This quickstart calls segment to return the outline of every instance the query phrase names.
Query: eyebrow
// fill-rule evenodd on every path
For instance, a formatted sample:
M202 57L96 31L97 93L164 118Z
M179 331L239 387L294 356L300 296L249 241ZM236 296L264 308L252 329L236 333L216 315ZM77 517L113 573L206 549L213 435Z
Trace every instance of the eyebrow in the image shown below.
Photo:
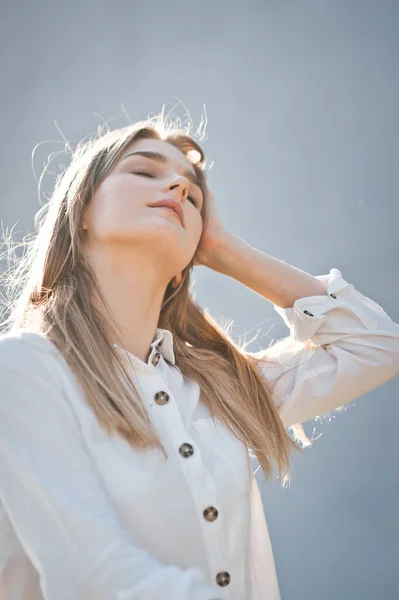
M164 155L158 152L152 151L138 151L134 152L131 152L124 156L121 160L123 160L131 156L137 155L145 157L156 161L160 163L164 164L168 162L168 158ZM200 183L197 177L193 172L189 170L184 170L183 174L190 182L197 186L201 189Z

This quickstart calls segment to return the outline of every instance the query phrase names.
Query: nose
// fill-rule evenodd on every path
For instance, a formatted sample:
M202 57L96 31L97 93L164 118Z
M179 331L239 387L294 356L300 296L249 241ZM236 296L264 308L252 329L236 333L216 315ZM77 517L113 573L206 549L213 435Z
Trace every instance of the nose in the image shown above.
M178 175L173 178L173 182L168 184L167 190L175 193L178 197L177 199L181 202L186 200L188 195L189 187L189 183L186 177Z

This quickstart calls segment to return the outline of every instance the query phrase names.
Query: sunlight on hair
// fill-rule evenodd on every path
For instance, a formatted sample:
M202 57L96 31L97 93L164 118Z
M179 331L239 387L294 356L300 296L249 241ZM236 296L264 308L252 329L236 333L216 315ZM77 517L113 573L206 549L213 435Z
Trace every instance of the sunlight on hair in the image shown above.
M187 157L193 164L197 164L201 160L201 156L199 152L197 150L193 149L187 152Z

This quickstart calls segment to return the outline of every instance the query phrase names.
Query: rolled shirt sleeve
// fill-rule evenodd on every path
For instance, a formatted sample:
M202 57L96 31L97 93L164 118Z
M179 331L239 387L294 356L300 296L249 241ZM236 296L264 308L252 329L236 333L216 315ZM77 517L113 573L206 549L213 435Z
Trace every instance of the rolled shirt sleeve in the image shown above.
M96 471L84 444L78 421L62 386L61 365L56 359L49 359L47 365L26 340L4 336L0 340L0 499L20 542L40 577L40 584L45 600L156 600L163 597L178 600L213 600L218 593L198 568L186 570L173 565L161 564L149 552L137 546L124 530Z
M289 336L268 349L252 354L262 360L258 364L264 377L271 386L275 403L286 427L329 412L346 404L375 389L399 374L399 327L377 303L362 294L343 278L340 270L333 268L328 275L316 276L327 284L326 295L299 298L291 308L285 309L275 306L275 310L279 313L290 330Z

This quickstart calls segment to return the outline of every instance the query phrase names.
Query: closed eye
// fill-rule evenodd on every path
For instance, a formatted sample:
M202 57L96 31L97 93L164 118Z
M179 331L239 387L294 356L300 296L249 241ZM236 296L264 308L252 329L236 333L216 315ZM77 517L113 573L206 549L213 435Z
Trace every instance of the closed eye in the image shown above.
M193 196L189 195L188 194L188 198L198 210L199 207L199 203Z
M145 175L152 178L155 177L155 176L148 172L140 169L139 169L131 173L134 174L140 174Z
M137 169L131 174L137 174L144 175L151 178L153 178L156 176L149 172L142 169ZM199 203L193 196L189 195L188 198L194 205L198 210L199 207Z

